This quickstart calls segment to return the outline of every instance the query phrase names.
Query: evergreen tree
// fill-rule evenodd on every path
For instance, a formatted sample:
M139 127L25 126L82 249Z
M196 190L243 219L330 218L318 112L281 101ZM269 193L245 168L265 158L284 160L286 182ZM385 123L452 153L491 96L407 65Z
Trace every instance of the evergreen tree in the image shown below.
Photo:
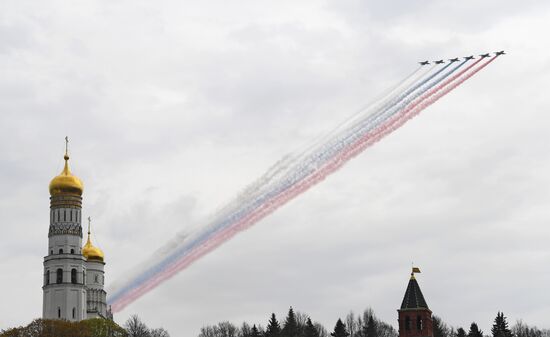
M466 333L464 329L460 327L459 327L456 332L456 337L466 337Z
M280 337L281 335L281 330L279 322L278 322L274 313L272 313L272 314L265 332L264 336L267 337Z
M513 336L510 329L508 328L508 324L506 320L506 316L505 318L503 314L504 313L498 312L494 322L494 324L491 330L492 331L493 337L511 337Z
M251 330L251 332L250 337L259 337L261 336L259 331L255 324L254 324Z
M320 337L319 333L315 326L313 324L310 318L308 317L305 328L304 336L307 337Z
M336 337L348 337L349 335L349 334L344 323L343 323L341 319L338 319L334 329L334 332L331 333L331 336Z
M363 336L366 337L378 337L378 333L377 324L376 320L373 314L369 314L368 319L367 319L363 328Z
M296 319L294 312L292 307L290 307L288 314L286 318L284 326L282 330L281 336L286 337L298 337L299 333L298 325Z
M451 336L451 332L448 326L442 320L442 319L437 316L434 315L432 318L433 326L433 336L436 337L449 337Z
M474 322L472 322L467 336L470 337L483 337L483 332L479 329L477 324Z

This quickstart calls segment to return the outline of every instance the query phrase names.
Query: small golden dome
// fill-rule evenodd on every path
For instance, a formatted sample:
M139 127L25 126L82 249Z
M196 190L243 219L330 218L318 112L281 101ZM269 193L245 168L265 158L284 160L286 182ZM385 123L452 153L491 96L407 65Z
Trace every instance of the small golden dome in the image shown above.
M90 235L88 238L87 242L83 248L82 250L82 254L87 260L104 261L104 254L102 250L97 247L93 246L90 239Z
M60 175L57 176L52 179L49 185L49 191L51 196L55 196L65 194L69 194L81 196L83 192L83 184L81 180L77 177L71 173L68 163L69 157L66 153L64 157L65 161L64 168Z
M88 217L88 236L87 241L82 250L82 255L88 260L99 261L103 262L104 260L104 254L102 250L97 247L94 246L91 241L91 233L90 229L91 225L91 219L92 218Z

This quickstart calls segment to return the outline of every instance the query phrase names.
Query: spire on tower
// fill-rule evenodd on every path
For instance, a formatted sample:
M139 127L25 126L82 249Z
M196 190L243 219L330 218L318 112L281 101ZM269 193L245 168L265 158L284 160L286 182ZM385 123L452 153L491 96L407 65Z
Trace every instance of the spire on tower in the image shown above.
M408 286L407 288L402 302L401 309L411 309L424 308L428 309L428 306L421 291L417 281L416 280L414 274L416 273L420 273L420 269L417 267L412 267L411 275Z
M65 154L64 159L67 161L69 159L68 150L68 146L69 140L67 135L65 138L66 145L65 143Z

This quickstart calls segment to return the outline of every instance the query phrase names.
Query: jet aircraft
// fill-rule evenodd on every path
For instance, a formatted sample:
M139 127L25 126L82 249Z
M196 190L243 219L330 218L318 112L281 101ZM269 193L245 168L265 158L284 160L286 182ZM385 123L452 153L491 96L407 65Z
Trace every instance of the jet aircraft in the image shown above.
M504 50L500 51L495 52L495 54L496 56L501 55L505 55L505 54Z
M430 64L430 62L428 61L423 61L418 63L423 66L426 65Z
M453 58L451 59L448 60L452 63L455 62L457 62L459 61L459 58Z
M470 56L464 57L465 60L470 60L474 59L474 56L472 55Z
M439 61L435 61L435 64L442 64L445 62L442 60L437 60Z
M490 57L490 54L488 53L484 54L480 54L479 56L482 58L486 58Z

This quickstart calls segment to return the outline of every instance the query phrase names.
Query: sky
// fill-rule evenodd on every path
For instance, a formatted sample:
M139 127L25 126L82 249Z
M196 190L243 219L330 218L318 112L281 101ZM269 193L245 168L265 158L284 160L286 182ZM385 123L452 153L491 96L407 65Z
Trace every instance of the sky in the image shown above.
M141 266L152 253L179 232L199 225L281 158L327 132L415 69L418 62L506 49L506 55L312 189L215 250L114 316L121 325L131 314L138 314L148 326L166 328L174 336L196 336L203 325L224 321L266 324L272 311L283 319L290 306L332 329L338 317L370 307L382 319L396 327L398 310L406 288L412 262L423 270L417 278L430 309L451 326L467 328L473 320L488 334L497 311L503 311L511 323L518 319L541 328L550 328L549 207L550 96L545 93L550 79L547 33L550 29L550 5L540 1L295 1L90 1L84 2L3 0L0 4L0 212L1 290L0 329L25 324L42 315L42 257L46 255L49 214L48 182L63 169L64 136L70 136L71 170L84 181L83 215L93 217L95 242L106 254L106 284L123 279L128 270Z

